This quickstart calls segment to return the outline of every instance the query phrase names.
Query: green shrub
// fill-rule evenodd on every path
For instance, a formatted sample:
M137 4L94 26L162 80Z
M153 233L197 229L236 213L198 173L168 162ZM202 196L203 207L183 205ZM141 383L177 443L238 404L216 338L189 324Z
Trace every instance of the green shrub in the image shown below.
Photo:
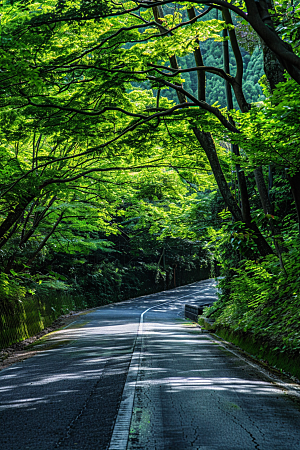
M238 268L232 270L233 276L225 277L221 282L222 291L218 302L205 313L216 318L216 325L222 325L234 331L249 332L253 335L258 335L265 338L272 343L274 349L282 351L294 351L300 349L300 278L299 274L300 264L299 252L300 246L296 241L288 253L283 255L284 266L283 270L276 255L270 255L257 261L253 260L243 261Z

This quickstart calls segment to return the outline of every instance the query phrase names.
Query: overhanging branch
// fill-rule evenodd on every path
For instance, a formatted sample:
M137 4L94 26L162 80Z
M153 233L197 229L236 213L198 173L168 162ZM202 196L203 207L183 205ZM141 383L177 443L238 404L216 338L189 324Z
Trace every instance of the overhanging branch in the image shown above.
M170 87L175 90L181 93L194 102L195 105L213 114L223 124L225 128L232 132L239 133L240 131L227 120L225 116L221 113L219 109L212 106L205 102L206 101L199 100L187 91L181 87L177 85L153 76L148 76L148 79L159 82L163 85ZM184 103L180 104L184 106Z

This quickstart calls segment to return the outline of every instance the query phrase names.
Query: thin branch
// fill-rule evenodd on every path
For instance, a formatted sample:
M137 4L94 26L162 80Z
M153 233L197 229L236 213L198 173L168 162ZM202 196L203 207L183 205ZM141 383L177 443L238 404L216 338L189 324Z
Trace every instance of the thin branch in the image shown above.
M144 124L156 118L165 116L172 115L174 111L192 106L197 106L200 102L196 99L196 103L190 103L188 102L173 106L173 107L167 110L163 110L156 113L147 117L142 121L140 120L133 124L127 127L115 137L104 143L80 153L76 155L65 156L60 158L56 158L52 160L39 165L32 169L28 171L20 177L5 190L0 196L0 198L2 197L17 185L17 184L36 170L43 168L45 169L48 166L60 162L64 162L68 160L92 154L92 153L97 152L114 143L124 136L126 134L135 130L139 126ZM233 131L239 132L234 127ZM169 86L173 86L170 82Z
M218 75L224 79L232 84L234 83L234 77L226 73L223 69L214 67L212 66L198 66L190 68L184 69L175 69L171 67L168 67L160 65L149 63L148 65L156 69L156 71L162 75L169 77L174 77L180 73L184 73L196 71L203 71L211 73ZM169 74L165 72L160 71L159 69L166 69L172 72L173 73Z
M73 108L69 107L65 107L60 105L56 105L52 103L42 104L37 104L28 99L28 104L29 104L36 107L49 108L54 108L59 110L66 111L74 113L79 114L90 116L98 116L105 113L107 111L116 111L121 112L129 116L133 117L146 118L147 116L140 114L132 113L123 109L124 108L114 107L105 107L101 110L92 112L93 111L87 111Z
M182 87L156 77L148 76L148 79L156 81L177 91L180 92L193 101L196 105L209 112L215 115L224 126L226 128L231 132L240 133L240 131L227 120L223 115L218 108L216 108L201 100L199 100L184 89Z
M118 167L96 168L83 172L72 177L65 179L60 178L56 179L52 179L48 180L41 185L40 188L42 189L47 186L51 184L55 184L66 183L74 181L88 174L98 172L116 171L129 170L134 170L152 167L164 167L167 165L165 164L143 164L145 165L134 166L124 167L120 166ZM162 159L164 158L160 158L151 162L156 162L164 160Z

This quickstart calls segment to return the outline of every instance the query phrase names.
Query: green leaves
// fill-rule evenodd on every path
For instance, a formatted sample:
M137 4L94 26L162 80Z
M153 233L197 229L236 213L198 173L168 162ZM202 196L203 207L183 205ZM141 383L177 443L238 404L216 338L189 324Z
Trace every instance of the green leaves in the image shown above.
M232 141L242 146L247 155L247 162L242 166L254 168L256 165L267 164L271 164L280 167L297 167L299 160L299 105L298 100L300 92L299 87L295 81L291 80L284 83L280 83L272 96L266 102L253 107L249 113L243 114L237 111L234 115L236 121L239 122L240 135L233 136Z
M251 171L260 164L292 169L299 166L299 86L289 79L270 96L265 82L266 100L254 105L249 113L231 112L241 133L233 135L219 121L229 117L224 107L224 79L214 74L207 74L208 99L213 103L215 115L199 107L177 108L176 83L197 98L199 71L173 74L174 67L190 68L196 65L193 54L200 44L205 64L218 74L223 64L221 31L225 28L234 29L211 15L188 25L182 23L186 18L186 3L165 8L166 16L157 21L151 7L136 13L136 2L81 1L4 4L1 20L0 157L2 256L1 264L11 279L21 272L30 279L32 273L41 271L45 288L57 289L71 279L71 285L84 290L86 284L96 297L100 286L105 300L123 298L139 292L140 274L157 274L152 283L167 282L168 275L174 276L176 265L194 270L203 256L203 264L215 256L221 260L226 274L235 275L225 287L230 298L225 319L246 329L258 310L274 300L268 289L273 282L279 297L298 295L293 269L286 260L291 287L289 291L277 259L254 260L258 252L254 241L255 235L243 222L232 223L231 214L224 210L224 201L218 193L208 160L192 130L197 126L203 133L213 133L212 148L216 151L225 177L223 181L238 203L240 199L236 179L239 170L245 170L252 213L260 207ZM257 48L252 57L243 55L247 69L244 89L247 99L258 98L261 92L255 81L261 76L261 57ZM290 204L286 184L282 182L269 192L289 210ZM280 222L262 213L258 226L272 243L270 222L280 226ZM293 265L298 265L294 252L295 234L284 232ZM296 35L298 23L289 19L289 24L279 31L287 39ZM241 157L235 158L230 150L231 142L241 147ZM237 64L231 51L229 61L232 74ZM253 42L249 28L240 25L240 40L245 29ZM238 299L238 285L244 287L245 295ZM168 91L162 81L175 83ZM125 13L124 8L134 8L131 14ZM294 216L288 225L294 230ZM84 273L84 285L77 280Z

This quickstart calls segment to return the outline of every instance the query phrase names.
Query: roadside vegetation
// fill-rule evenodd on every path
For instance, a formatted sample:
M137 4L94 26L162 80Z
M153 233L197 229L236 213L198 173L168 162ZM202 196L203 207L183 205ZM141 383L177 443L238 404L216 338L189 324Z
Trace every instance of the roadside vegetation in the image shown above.
M2 336L16 336L18 341L32 333L28 318L33 310L34 327L40 328L69 310L96 306L158 291L220 274L222 290L218 302L205 313L228 330L266 339L276 352L298 352L300 344L299 307L299 263L300 173L299 150L300 36L299 1L248 0L235 4L220 0L172 3L166 0L156 2L48 1L4 1L1 13L0 70L0 299Z

